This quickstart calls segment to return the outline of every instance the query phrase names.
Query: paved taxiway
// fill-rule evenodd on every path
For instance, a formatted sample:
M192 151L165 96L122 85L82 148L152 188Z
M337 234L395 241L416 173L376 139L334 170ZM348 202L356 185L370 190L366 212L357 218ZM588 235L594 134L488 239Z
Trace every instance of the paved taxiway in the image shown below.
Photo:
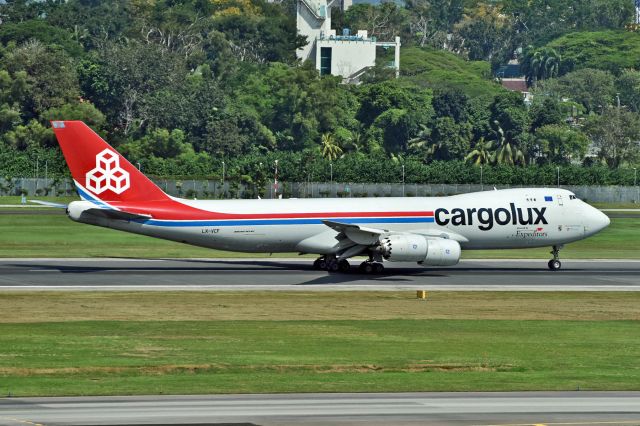
M640 291L640 260L565 260L561 271L548 271L545 260L467 260L454 267L444 268L424 268L412 263L388 263L385 272L379 275L365 275L357 272L356 267L349 275L312 270L310 259L175 259L155 260L133 259L1 259L0 264L0 290L154 290L314 290L387 290L410 289L443 290L497 290Z
M290 394L262 395L176 396L50 398L20 398L0 399L0 424L8 425L41 424L49 425L106 424L136 424L279 425L419 425L466 425L531 424L640 425L640 392L520 392L516 393L411 393L389 394Z

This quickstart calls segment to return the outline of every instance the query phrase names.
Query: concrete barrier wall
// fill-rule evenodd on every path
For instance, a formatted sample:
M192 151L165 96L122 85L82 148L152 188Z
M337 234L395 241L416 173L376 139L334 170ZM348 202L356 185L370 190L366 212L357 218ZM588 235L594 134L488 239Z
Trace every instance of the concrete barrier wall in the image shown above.
M281 194L286 198L358 197L403 197L442 196L481 191L491 191L495 186L474 184L414 184L388 183L380 184L307 182L303 183L280 183L277 191L272 182L263 187L259 187L228 182L223 185L220 181L202 180L153 180L166 192L175 196L204 199L229 198L276 198ZM61 180L26 178L18 178L9 182L0 178L0 195L20 195L24 189L29 197L49 195L75 195L75 188L70 180ZM560 186L573 192L580 198L590 202L622 203L640 202L640 186ZM496 189L500 189L523 186L496 185Z

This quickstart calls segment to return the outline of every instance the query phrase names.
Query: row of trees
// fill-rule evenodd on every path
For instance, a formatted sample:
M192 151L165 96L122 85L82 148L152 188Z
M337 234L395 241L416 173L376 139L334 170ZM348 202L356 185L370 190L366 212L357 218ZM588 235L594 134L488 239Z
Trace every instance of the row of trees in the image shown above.
M244 158L257 159L235 170L235 178L260 175L259 158L299 156L302 177L321 159L375 170L353 172L366 182L384 160L393 165L418 160L424 164L440 161L455 161L472 165L522 166L565 165L575 162L631 167L638 162L640 133L640 73L631 69L618 74L586 68L560 75L548 51L538 51L549 35L530 23L545 26L547 17L563 29L557 35L581 29L577 15L599 28L616 28L626 22L627 7L609 9L610 18L593 23L595 10L604 5L595 0L568 1L488 2L446 0L412 1L403 9L391 3L355 6L335 20L337 26L369 29L371 35L406 34L401 62L407 65L406 74L396 80L378 66L357 86L343 85L338 77L320 76L310 64L297 64L295 50L304 42L296 33L294 0L273 4L258 0L184 0L89 2L80 0L35 2L24 0L0 4L0 153L4 175L25 169L11 164L21 158L49 158L51 170L64 169L48 120L80 118L92 126L135 163L140 162L147 171L164 175L213 175L223 159L231 164ZM525 51L536 88L533 106L526 106L520 94L504 91L491 77L486 63L460 65L446 49L467 58L493 60L499 49L490 43L495 37L513 53L512 45L527 42L533 46ZM490 22L482 36L471 31L458 48L459 34ZM448 65L437 72L425 72L427 59ZM567 8L561 21L548 11ZM474 87L449 83L462 79L473 80ZM493 33L497 25L507 33ZM473 43L489 43L486 49Z

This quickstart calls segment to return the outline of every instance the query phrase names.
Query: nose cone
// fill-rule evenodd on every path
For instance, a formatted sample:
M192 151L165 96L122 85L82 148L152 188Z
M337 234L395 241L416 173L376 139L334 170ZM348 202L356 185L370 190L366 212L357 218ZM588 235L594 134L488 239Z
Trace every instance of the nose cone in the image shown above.
M599 210L595 208L591 208L587 214L585 218L585 233L588 235L592 235L604 229L610 224L610 220L608 216Z

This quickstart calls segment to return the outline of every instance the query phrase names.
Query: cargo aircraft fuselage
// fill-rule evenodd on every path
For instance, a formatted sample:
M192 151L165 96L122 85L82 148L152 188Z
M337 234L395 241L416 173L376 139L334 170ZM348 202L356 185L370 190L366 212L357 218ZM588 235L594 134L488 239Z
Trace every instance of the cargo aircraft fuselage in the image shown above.
M81 121L57 121L52 124L82 200L70 203L67 209L70 218L79 222L215 249L259 253L292 252L320 254L314 265L319 268L347 271L349 267L347 259L363 255L369 258L361 266L365 272L382 271L382 261L414 261L427 266L449 266L458 263L462 250L479 249L510 249L553 246L549 269L560 269L558 254L562 245L590 237L610 224L606 215L577 198L572 192L557 188L525 188L487 191L442 197L285 199L257 200L190 200L173 197L166 194Z

